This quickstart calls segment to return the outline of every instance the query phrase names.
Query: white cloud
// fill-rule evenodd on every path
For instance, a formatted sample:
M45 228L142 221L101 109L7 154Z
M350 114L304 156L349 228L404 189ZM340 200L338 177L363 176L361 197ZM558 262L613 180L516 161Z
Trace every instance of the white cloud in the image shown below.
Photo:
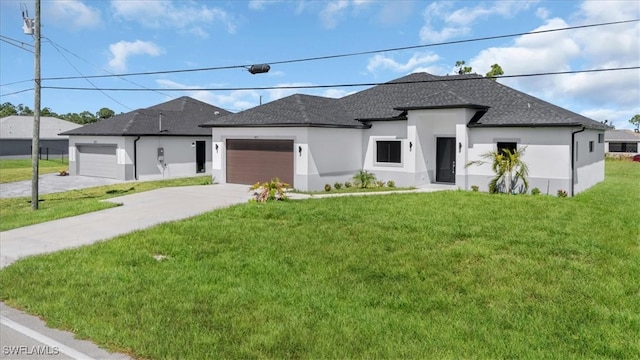
M420 39L424 42L440 42L472 33L471 25L480 19L484 20L492 16L499 16L505 18L513 17L518 13L528 9L536 1L496 1L488 5L484 3L474 7L465 7L450 11L452 4L451 2L433 2L423 11L425 22L419 33ZM438 26L433 23L443 23Z
M347 91L342 89L338 89L336 88L334 89L328 89L321 93L320 96L322 96L330 98L341 98L348 95L355 93L355 91Z
M543 20L548 18L550 15L550 11L547 9L543 7L539 7L541 8L536 9L536 16L539 18L543 19Z
M139 40L132 42L122 41L109 45L109 50L111 54L111 58L109 61L109 67L116 71L123 71L127 69L127 59L132 55L144 55L157 56L162 53L162 49L152 42L148 42Z
M259 105L260 99L260 94L254 90L235 90L224 94L211 92L206 90L197 90L204 87L196 85L197 86L188 85L165 79L159 79L155 81L157 84L166 88L179 89L195 89L195 90L185 91L183 94L218 107L234 112L245 110ZM219 83L215 86L221 86Z
M268 97L267 101L272 101L280 99L291 95L296 93L300 93L302 89L287 89L284 88L280 89L274 89L266 90ZM294 82L292 83L285 83L277 84L276 87L291 87L306 86L310 86L314 84L303 82Z
M396 72L410 73L415 71L418 68L424 68L424 65L434 63L440 59L438 55L431 53L416 53L404 63L400 63L391 57L387 57L381 54L377 54L371 58L370 58L366 69L371 73L373 73L379 69L387 69Z
M324 9L319 14L321 20L323 24L326 28L332 29L336 27L339 20L343 15L343 10L347 8L349 4L347 0L340 0L327 3Z
M70 26L76 29L93 28L99 27L101 24L100 11L96 9L86 5L82 1L76 0L57 0L49 2L44 2L46 11L45 15L48 19L52 20L57 24L61 26Z
M476 55L469 63L477 73L484 74L494 62L500 64L506 75L614 68L632 66L638 66L640 50L640 23L631 23L517 37L510 46L487 48ZM640 70L635 70L601 72L505 79L498 80L507 85L595 119L599 121L607 119L619 127L626 126L627 119L640 109ZM581 4L579 11L567 17L568 20L558 18L546 19L544 24L533 31L620 20L628 18L630 13L640 14L640 2L604 2L586 1Z
M144 26L153 28L164 27L183 29L189 32L203 37L207 37L208 33L205 29L213 24L220 23L224 25L228 33L235 33L237 29L237 24L233 16L221 9L213 7L208 7L205 1L204 5L198 6L193 2L161 1L157 0L135 1L112 0L111 5L114 11L116 17L129 21L134 21L138 22Z

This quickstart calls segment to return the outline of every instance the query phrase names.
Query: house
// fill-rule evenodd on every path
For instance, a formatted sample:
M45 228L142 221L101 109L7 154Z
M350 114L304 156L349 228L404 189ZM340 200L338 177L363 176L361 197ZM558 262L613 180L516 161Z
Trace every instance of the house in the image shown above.
M144 109L139 109L62 133L69 136L69 170L71 175L79 175L112 178L124 180L148 180L211 173L211 133L197 125L230 113L225 110L188 97L181 97L176 99Z
M33 116L25 116L13 115L0 119L0 156L32 156L31 150L33 135ZM48 117L40 116L40 123L39 145L41 154L48 154L51 156L67 156L69 143L68 136L58 134L70 130L80 127L81 125L53 117Z
M605 153L612 155L635 155L640 147L640 133L629 130L605 130Z
M350 180L354 173L362 169L373 172L378 179L395 181L398 186L428 186L432 184L450 184L453 188L468 189L475 185L486 191L493 173L489 165L466 167L469 162L481 159L482 154L504 148L526 148L524 160L528 165L530 188L537 187L541 192L554 195L561 189L572 196L604 180L604 135L605 125L478 75L436 76L425 73L416 73L337 99L297 94L244 111L211 120L202 126L211 128L213 137L212 174L218 182L249 184L278 177L300 190L321 190L325 184Z

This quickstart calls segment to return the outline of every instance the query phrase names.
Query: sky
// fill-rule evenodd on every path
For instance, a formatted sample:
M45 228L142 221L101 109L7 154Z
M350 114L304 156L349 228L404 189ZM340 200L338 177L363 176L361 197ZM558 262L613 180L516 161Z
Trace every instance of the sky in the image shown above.
M640 19L640 0L543 1L419 1L397 0L278 1L258 0L199 1L114 0L110 1L41 0L42 42L41 52L42 106L60 114L88 111L94 113L105 107L120 113L151 106L182 96L190 96L233 112L237 112L296 93L333 97L340 97L368 88L364 86L335 87L330 85L383 83L415 72L426 72L436 75L455 74L455 61L462 60L476 72L483 75L497 62L507 75L516 75L640 66L640 22L474 41L467 40L609 22ZM501 83L599 121L607 120L619 129L634 128L627 120L640 112L640 69L498 79ZM0 103L23 104L33 109L34 53L35 37L24 34L22 10L26 9L30 18L35 18L35 0L0 0ZM246 65L271 63L271 70L265 74L250 74ZM367 54L296 62L286 61L363 52ZM129 74L163 72L156 74L84 79L88 76ZM283 86L320 86L328 87L290 89ZM53 89L47 87L87 88L83 90ZM195 70L205 68L211 70L172 72L176 70Z

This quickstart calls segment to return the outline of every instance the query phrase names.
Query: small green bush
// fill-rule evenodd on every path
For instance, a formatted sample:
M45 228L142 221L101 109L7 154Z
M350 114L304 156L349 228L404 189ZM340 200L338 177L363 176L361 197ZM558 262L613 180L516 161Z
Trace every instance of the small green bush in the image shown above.
M557 192L557 196L561 198L565 198L569 195L568 194L565 190L559 189Z
M327 190L327 192L331 191L332 188L330 184L325 184L324 188L326 192Z
M395 182L393 180L389 180L388 182L387 180L387 186L390 188L394 188L395 186Z
M361 170L353 176L354 183L357 187L362 188L366 188L370 187L375 184L377 179L376 178L375 174L369 172L365 170Z
M338 182L337 181L334 185L334 187L336 190L340 190L342 187L343 186L342 183Z
M531 192L532 195L539 195L541 193L540 189L536 187L537 188L533 188Z
M352 187L352 183L348 181L344 183L344 187L346 188L350 188Z
M475 185L473 185L472 184L471 189L474 192L478 192L479 190L479 186Z
M375 182L376 186L379 187L384 187L385 185L385 181L384 181L379 180Z

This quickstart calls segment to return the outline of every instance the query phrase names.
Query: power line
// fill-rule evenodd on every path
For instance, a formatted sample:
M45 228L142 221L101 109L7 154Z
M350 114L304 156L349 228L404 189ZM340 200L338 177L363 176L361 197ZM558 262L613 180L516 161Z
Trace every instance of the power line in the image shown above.
M531 35L597 27L629 23L640 21L639 19L617 21L560 28L516 33L468 39L418 45L385 49L340 54L278 61L264 62L273 65L332 59L373 54L377 53L407 50L439 46L500 39L519 36ZM247 68L251 64L233 65L227 66L171 70L117 74L113 75L98 75L83 77L54 77L44 78L41 80L70 80L82 78L102 78L131 76L154 75L176 73L193 72L219 70L242 68Z
M9 44L19 48L25 51L29 52L33 54L35 52L31 49L28 49L23 46L29 46L33 47L33 45L14 39L4 36L0 35L0 41L2 41Z
M33 88L28 88L30 89L25 89L9 93L5 94L0 94L0 97L4 96L8 96L17 94L33 90Z
M449 79L445 76L438 79L416 81L398 82L384 82L336 84L316 85L267 86L268 87L247 87L225 88L180 88L160 89L163 91L228 91L251 90L266 90L289 89L312 89L325 88L356 87L405 84L456 81L464 80L467 81L472 80L487 79L484 77L472 77L460 78L452 75ZM640 65L631 67L624 67L600 69L577 70L573 71L550 72L500 76L496 78L520 78L542 76L565 75L569 74L592 73L614 71L636 70L640 69ZM67 90L90 91L96 90L107 91L151 91L156 89L115 88L105 88L97 89L93 88L73 87L43 86L44 89Z
M133 110L133 109L123 104L111 96L106 93L105 91L101 90L90 80L86 78L83 79L92 85L95 89L99 91L105 96L121 106L129 110ZM49 40L51 44L72 68L81 75L83 75L67 58L60 50L56 45L54 42L49 39L47 40Z
M83 58L60 45L55 42L49 38L45 37L59 53L61 49L75 57L92 66L95 68L120 78L120 79L129 83L142 88L149 89L145 86L130 80L126 79L126 78L111 72L92 63ZM156 91L158 94L172 98L174 98L171 95L162 93L163 92ZM68 61L65 56L65 60L80 73L69 61ZM121 105L117 100L111 99L113 100ZM126 108L133 110L129 108L129 107L122 105ZM88 79L85 75L84 79ZM61 54L63 57L65 55Z

